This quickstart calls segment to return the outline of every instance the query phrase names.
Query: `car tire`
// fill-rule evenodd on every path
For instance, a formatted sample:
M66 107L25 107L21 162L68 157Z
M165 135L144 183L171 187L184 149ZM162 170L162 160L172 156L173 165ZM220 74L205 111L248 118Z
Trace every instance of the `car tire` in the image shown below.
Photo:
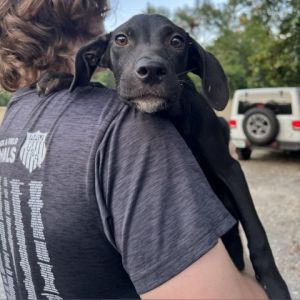
M245 134L247 138L253 145L264 146L268 145L273 142L278 134L279 130L279 124L276 116L273 111L267 108L263 107L264 108L253 108L246 112L243 123L243 129Z
M250 150L252 149L246 148L236 148L236 152L238 156L238 159L241 160L249 160L251 156L252 151Z

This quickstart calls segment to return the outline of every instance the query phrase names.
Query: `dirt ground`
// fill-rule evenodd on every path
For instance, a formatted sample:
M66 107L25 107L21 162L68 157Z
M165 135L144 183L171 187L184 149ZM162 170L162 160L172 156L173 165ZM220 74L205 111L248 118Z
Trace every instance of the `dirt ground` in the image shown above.
M300 299L300 186L299 182L300 176L300 153L289 154L285 153L272 152L261 150L255 150L250 161L240 162L244 171L259 215L267 233L269 240L277 265L288 285L291 295L293 299Z

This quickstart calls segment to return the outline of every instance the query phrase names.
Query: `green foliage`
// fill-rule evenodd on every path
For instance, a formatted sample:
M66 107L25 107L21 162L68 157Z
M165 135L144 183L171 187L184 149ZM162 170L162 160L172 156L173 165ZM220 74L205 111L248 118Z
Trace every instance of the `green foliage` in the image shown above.
M202 87L202 84L200 78L196 75L192 73L188 73L188 76L192 81L197 91L201 91Z
M0 90L0 106L6 106L9 101L11 95L10 94L10 93L3 91Z
M171 13L167 8L161 7L155 7L148 3L147 2L147 7L145 11L143 12L146 14L160 14L165 16L169 18L171 17Z
M93 76L93 81L99 82L105 86L109 88L115 88L115 79L113 73L109 70L103 70L97 73Z

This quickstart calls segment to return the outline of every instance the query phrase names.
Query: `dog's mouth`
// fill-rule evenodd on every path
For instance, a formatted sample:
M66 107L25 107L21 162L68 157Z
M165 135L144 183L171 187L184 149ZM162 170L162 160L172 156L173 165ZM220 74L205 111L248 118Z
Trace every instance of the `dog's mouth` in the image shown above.
M135 107L139 110L146 113L155 113L164 110L166 110L168 107L169 100L165 97L153 94L143 94L145 95L141 95L134 97L125 97L126 101Z
M141 82L134 77L130 77L130 75L128 75L131 80L124 80L126 74L124 73L123 75L117 83L117 90L119 94L125 101L125 102L139 110L146 113L154 113L166 110L168 110L176 103L179 98L181 90L178 84L177 80L172 77L166 79L162 82L158 84L152 84L152 85Z

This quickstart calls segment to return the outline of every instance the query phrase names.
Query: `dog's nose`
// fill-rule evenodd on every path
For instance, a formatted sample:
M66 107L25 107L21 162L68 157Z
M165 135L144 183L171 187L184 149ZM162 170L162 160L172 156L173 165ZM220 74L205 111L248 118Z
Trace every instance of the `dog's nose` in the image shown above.
M153 83L156 82L161 82L163 79L167 74L167 69L162 63L153 61L148 61L142 60L137 64L136 69L136 76L141 80L145 82Z

